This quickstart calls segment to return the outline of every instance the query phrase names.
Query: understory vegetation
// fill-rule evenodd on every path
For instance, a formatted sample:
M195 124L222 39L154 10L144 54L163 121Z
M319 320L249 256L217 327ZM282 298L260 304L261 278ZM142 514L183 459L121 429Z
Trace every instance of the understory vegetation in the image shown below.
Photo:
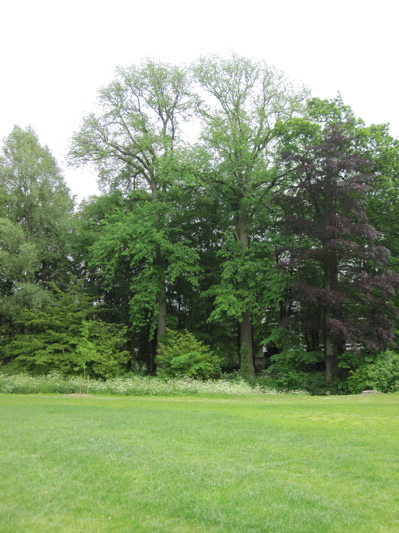
M103 380L90 379L90 377L67 377L54 373L46 376L31 376L26 374L12 375L0 374L0 393L9 393L28 394L32 393L95 394L127 395L138 396L145 395L160 396L179 395L236 396L257 396L263 394L274 394L278 392L255 383L250 384L241 379L231 380L222 379L202 381L190 378L170 378L166 379L150 376L133 376Z
M208 56L197 59L191 66L172 65L149 59L139 64L117 69L113 82L99 90L95 110L83 118L69 145L69 165L95 171L102 193L76 206L57 162L32 128L14 127L0 149L0 372L17 380L38 379L57 371L70 384L90 378L93 384L128 383L123 376L132 375L131 382L176 387L183 377L193 387L241 386L253 390L305 390L313 394L356 393L369 388L385 392L398 391L399 228L399 141L390 135L388 124L366 125L340 97L322 101L273 66L234 55L228 57Z
M162 396L173 395L250 396L277 394L282 392L323 395L338 394L357 394L365 390L372 390L384 393L399 391L399 356L394 352L388 352L372 362L365 361L342 382L326 383L323 373L297 372L285 365L281 370L271 367L270 371L262 372L256 377L245 379L237 372L218 376L218 379L199 379L197 374L187 375L183 372L174 376L160 371L160 377L130 373L124 376L105 379L97 379L87 374L76 376L66 376L56 372L45 375L39 375L0 373L0 393L16 393L20 394L41 393L135 395L158 395Z

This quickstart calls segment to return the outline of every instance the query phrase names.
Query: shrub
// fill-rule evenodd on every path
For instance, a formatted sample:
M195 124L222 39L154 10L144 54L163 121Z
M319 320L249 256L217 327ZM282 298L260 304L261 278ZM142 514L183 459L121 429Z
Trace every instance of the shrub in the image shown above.
M270 336L263 341L264 344L275 347L280 351L269 358L270 365L261 375L264 382L267 386L281 390L309 390L309 392L315 392L324 388L324 379L320 377L320 373L315 371L318 365L323 359L323 354L318 351L308 351L301 345L299 336L293 332L291 332L284 328L280 327L274 329Z
M186 331L180 332L169 330L160 344L159 352L157 356L158 375L171 377L180 376L187 376L199 379L208 379L219 376L221 371L220 360L216 355L211 352L210 348L194 337L194 335Z
M347 386L348 392L355 393L359 393L363 390L370 389L375 389L381 392L393 392L399 390L399 354L393 351L385 351L378 354L373 358L369 357L363 360L359 367L355 370L350 372L347 382Z
M86 372L97 377L107 378L119 375L130 356L125 348L126 340L126 327L102 322L93 318L96 310L87 297L75 285L65 292L52 285L53 304L43 309L21 309L13 319L17 329L2 349L4 355L3 360L8 363L10 373L25 371L34 374L47 374L54 370L65 375Z

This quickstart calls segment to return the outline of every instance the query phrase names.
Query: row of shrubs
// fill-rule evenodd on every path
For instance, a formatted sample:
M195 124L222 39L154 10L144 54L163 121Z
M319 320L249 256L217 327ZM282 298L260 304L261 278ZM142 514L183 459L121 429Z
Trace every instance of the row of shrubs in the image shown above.
M284 337L285 344L279 339L272 339L279 341L282 346L281 352L271 357L269 367L255 378L244 381L238 373L222 374L222 358L216 355L204 344L187 331L181 332L168 330L157 358L158 370L158 377L131 374L123 378L96 372L96 367L92 365L90 350L86 350L83 364L74 367L75 373L93 373L98 379L90 381L89 388L91 393L142 395L196 394L235 395L244 396L281 391L305 391L312 394L341 393L345 394L358 393L366 389L375 389L381 392L393 392L399 390L399 354L393 351L382 352L375 356L356 357L348 352L341 361L340 378L336 378L332 383L325 383L324 372L311 370L322 360L322 354L318 352L308 352ZM13 366L14 362L4 367L0 377L0 392L50 392L77 393L82 391L82 380L78 377L64 377L71 372L49 373L52 368L60 368L56 365L45 366L42 361L36 366L26 370L26 374L19 372L24 369Z
M88 376L64 376L56 371L46 375L13 374L0 373L0 393L50 393L77 394L81 393L119 395L156 395L161 396L178 395L237 396L255 396L267 394L277 394L283 392L320 394L337 393L356 394L366 389L373 389L383 392L392 392L399 391L399 354L389 351L380 354L376 359L364 363L351 373L346 380L326 384L323 373L307 373L294 370L280 374L264 372L259 376L246 381L237 373L223 375L218 379L198 379L189 376L159 377L128 374L123 377L107 379L93 379Z
M375 390L386 393L399 391L399 354L393 351L385 351L373 356L367 356L359 360L352 355L352 361L349 353L346 360L342 360L338 375L331 383L326 383L324 372L311 372L298 369L294 365L290 366L288 361L283 364L273 364L255 380L258 385L280 390L301 389L313 394L325 394L329 392L343 394L358 394L365 390Z
M366 389L375 389L381 392L391 392L399 390L399 354L393 351L385 351L373 356L364 356L360 358L349 352L341 359L339 376L331 383L326 383L324 373L309 370L323 360L323 354L319 352L308 352L302 347L297 346L297 339L290 339L282 328L276 328L274 336L269 339L280 345L282 351L270 358L268 369L249 381L252 386L267 390L273 389L286 391L297 390L304 390L314 394L322 394L333 392L356 394ZM162 344L158 360L162 369L160 373L167 377L174 377L183 375L201 379L209 379L221 374L221 360L205 345L188 332L178 332L168 330L165 340ZM236 379L238 375L225 376L229 379Z

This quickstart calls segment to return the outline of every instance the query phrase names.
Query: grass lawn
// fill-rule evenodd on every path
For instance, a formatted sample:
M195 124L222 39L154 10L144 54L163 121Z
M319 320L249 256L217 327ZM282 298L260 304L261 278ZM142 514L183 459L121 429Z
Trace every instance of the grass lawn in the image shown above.
M337 397L281 396L229 399L210 399L198 397L88 397L57 395L2 395L0 399L0 532L5 533L99 533L104 532L175 533L324 533L399 532L399 394Z

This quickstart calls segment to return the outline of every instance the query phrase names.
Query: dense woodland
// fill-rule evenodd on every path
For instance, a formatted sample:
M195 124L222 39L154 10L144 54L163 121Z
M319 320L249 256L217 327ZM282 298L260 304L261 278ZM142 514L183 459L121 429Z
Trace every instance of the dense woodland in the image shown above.
M48 147L41 146L34 129L15 126L1 146L0 163L0 371L46 373L56 370L64 374L87 372L102 379L131 372L213 378L236 371L248 379L257 374L280 388L344 388L354 372L364 372L375 363L399 365L396 344L399 274L399 237L397 217L399 197L399 141L391 136L387 124L367 126L340 97L321 101L273 67L234 55L227 59L214 56L201 58L188 68L149 60L127 68L118 68L113 83L99 90L95 111L84 118L70 145L70 164L96 171L102 193L77 206Z

